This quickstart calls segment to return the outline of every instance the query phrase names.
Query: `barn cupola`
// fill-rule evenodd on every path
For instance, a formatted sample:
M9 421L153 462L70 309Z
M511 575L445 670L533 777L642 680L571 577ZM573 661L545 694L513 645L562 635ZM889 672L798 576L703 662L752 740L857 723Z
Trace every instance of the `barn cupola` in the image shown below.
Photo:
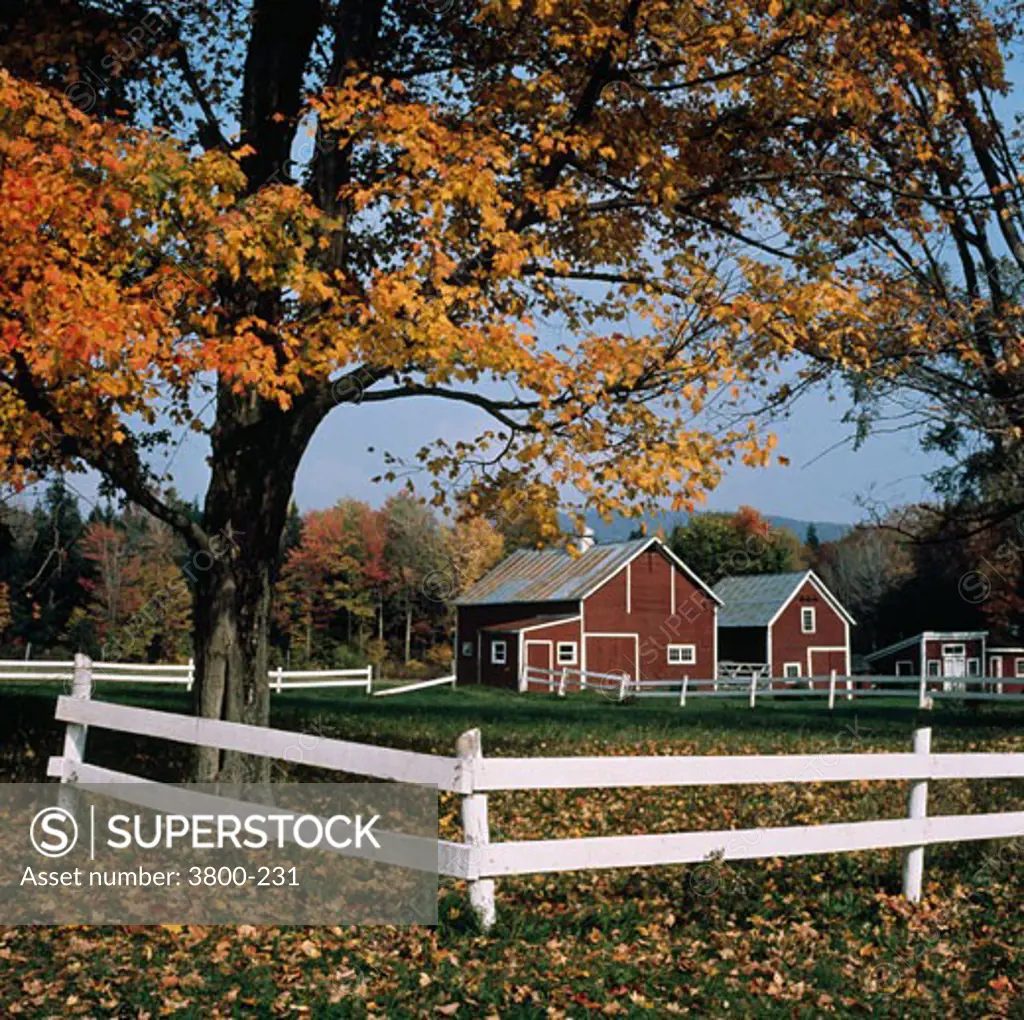
M581 536L577 539L576 546L578 552L582 554L586 552L595 545L595 534L593 529L589 526L585 526Z

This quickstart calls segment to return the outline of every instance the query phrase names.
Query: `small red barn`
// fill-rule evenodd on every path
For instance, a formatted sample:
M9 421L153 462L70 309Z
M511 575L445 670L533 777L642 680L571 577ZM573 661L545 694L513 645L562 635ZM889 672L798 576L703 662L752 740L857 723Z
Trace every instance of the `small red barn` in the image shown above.
M759 672L778 678L827 677L833 669L839 675L850 676L850 628L856 622L813 571L726 577L715 586L715 592L722 602L719 618L719 653L723 675Z
M719 602L713 591L656 537L587 547L574 556L560 549L517 551L482 578L457 602L457 682L517 687L524 665L555 671L563 667L595 673L629 674L630 679L712 679L716 674L716 618Z
M926 631L864 655L872 673L879 676L905 676L939 678L981 677L986 657L987 631Z

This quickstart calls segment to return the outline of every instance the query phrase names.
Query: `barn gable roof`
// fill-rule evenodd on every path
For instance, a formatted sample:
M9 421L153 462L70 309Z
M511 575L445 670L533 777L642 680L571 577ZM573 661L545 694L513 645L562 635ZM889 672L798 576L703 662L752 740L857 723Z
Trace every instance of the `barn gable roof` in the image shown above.
M617 543L597 544L574 556L562 549L520 550L498 565L475 584L457 601L456 605L494 605L498 604L577 601L586 598L638 556L652 546L656 547L714 600L719 600L710 587L698 577L655 536Z
M989 631L924 631L863 655L864 659L870 663L878 659L911 647L915 645L920 645L927 641L940 641L959 642L984 639L988 637ZM1014 649L996 649L990 648L989 652L1008 651L1014 651Z
M769 627L806 581L810 580L837 612L851 625L856 622L813 572L805 571L755 575L731 576L722 579L715 587L715 592L722 600L723 606L719 614L719 625L723 627Z
M485 625L479 629L486 631L515 633L522 632L527 632L579 621L581 618L579 614L555 614L544 616L535 616L515 621Z

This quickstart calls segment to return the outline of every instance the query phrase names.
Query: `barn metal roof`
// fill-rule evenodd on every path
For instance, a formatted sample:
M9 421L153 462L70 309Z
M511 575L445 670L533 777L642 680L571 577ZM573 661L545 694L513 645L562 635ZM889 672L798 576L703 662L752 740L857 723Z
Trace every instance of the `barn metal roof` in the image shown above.
M711 588L688 567L656 536L623 542L596 545L574 556L562 549L520 550L498 565L467 591L455 605L491 605L512 603L578 601L587 597L612 576L648 548L655 547L715 601L720 601Z
M987 638L989 631L925 631L865 654L863 658L868 662L872 662L879 658L919 644L925 641L939 641L960 642ZM990 648L989 652L1006 651L1015 651L1015 649L1002 649Z
M805 581L810 580L837 612L852 625L856 622L847 611L812 570L796 572L725 577L714 587L715 594L722 600L723 605L719 612L719 627L765 627L772 623L775 617Z
M546 616L534 616L529 618L503 623L499 623L481 627L481 630L497 632L517 632L546 627L568 622L578 621L581 617L577 614L554 614Z
M715 593L725 602L719 613L719 625L723 627L763 627L769 624L782 606L809 574L805 571L799 572L726 577L715 586Z
M457 605L483 605L525 602L574 601L581 599L624 566L655 539L649 538L594 546L575 556L562 549L520 550L498 565L468 590Z

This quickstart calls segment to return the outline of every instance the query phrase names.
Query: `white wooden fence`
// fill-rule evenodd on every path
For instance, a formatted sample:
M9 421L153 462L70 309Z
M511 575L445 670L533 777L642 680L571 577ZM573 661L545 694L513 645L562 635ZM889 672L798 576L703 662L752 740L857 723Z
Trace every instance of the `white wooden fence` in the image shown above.
M444 677L394 686L381 688L373 692L373 697L382 697L398 695L441 686L449 686L454 689L456 685L456 674Z
M718 675L720 679L731 679L748 680L753 676L766 679L770 677L770 670L768 664L762 663L749 663L727 661L718 662Z
M374 692L373 666L368 666L356 669L298 670L291 671L280 668L268 672L271 692L276 693L308 689L355 688L377 696L392 696L445 685L455 688L455 674L425 681L381 687ZM195 676L194 659L183 664L161 665L126 663L93 662L91 667L93 683L121 682L183 685L189 692L193 688ZM75 662L70 661L24 660L0 660L0 680L41 681L64 681L70 688ZM377 685L389 683L378 678Z
M173 684L184 685L188 691L192 689L195 673L194 660L190 659L186 664L159 665L135 663L96 662L92 664L92 682L125 682L149 684ZM59 681L70 681L75 667L75 661L33 660L0 660L0 680Z
M685 677L680 680L643 680L629 685L628 696L642 698L674 698L683 707L688 701L708 698L745 699L753 709L759 701L796 698L826 700L831 710L839 699L849 701L865 698L907 699L922 709L932 709L936 702L982 701L1007 704L1024 703L1024 693L1009 692L1004 688L1016 686L1013 682L992 678L949 678L893 676L839 676L833 670L829 675L805 678L772 678L756 673L743 677L738 675L722 676L714 680Z
M520 672L519 689L521 693L538 686L562 696L568 693L588 690L595 690L610 694L622 701L630 691L631 675L625 672L615 673L603 673L584 671L565 667L555 670L525 665Z
M357 669L287 671L280 668L270 672L271 690L278 693L288 690L332 688L362 688L369 695L372 691L373 682L372 665Z
M92 662L92 680L97 683L117 682L182 685L191 692L195 678L195 662L190 658L187 663L164 665L134 663ZM359 669L331 670L288 671L279 668L268 672L271 689L275 694L290 690L333 688L360 688L371 694L373 681L371 665ZM21 660L0 660L0 680L43 681L71 681L75 661Z
M634 680L629 673L592 673L566 668L552 670L525 665L520 672L519 688L520 694L539 687L562 696L587 690L598 690L620 701L630 698L672 698L683 708L690 700L711 699L744 699L752 709L760 702L794 698L826 700L831 710L838 700L852 701L856 699L881 697L916 701L918 708L931 709L938 702L984 701L1010 704L1024 702L1024 694L1004 689L1020 685L997 678L937 678L865 676L838 676L835 670L826 676L803 678L771 678L765 670L743 669L728 671L714 679L684 677L670 680Z
M927 793L929 781L1024 778L1024 753L931 753L929 728L915 730L912 753L829 754L809 755L484 758L478 729L461 735L453 758L333 739L319 739L303 753L301 763L383 780L430 785L462 796L463 842L437 840L439 873L468 880L471 902L485 928L495 921L494 881L497 877L594 869L757 859L891 848L904 849L903 892L913 902L921 898L925 847L932 844L1010 838L1024 836L1024 811L927 817ZM487 795L494 791L803 783L901 780L910 783L907 818L842 823L660 834L490 842ZM289 752L304 746L301 734L93 701L89 659L80 655L76 660L72 697L59 697L55 717L67 724L63 756L50 759L48 774L63 781L148 783L136 777L85 763L88 726L291 761Z

